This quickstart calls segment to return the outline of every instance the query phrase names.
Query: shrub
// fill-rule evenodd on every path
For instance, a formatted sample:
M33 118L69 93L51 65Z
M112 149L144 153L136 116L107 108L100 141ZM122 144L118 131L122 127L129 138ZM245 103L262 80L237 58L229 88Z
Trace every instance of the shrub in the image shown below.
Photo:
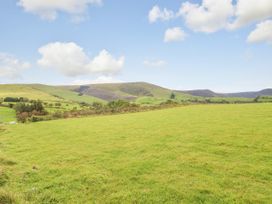
M22 122L23 123L27 122L28 116L29 118L29 113L25 112L21 112L23 113L19 113L18 112L17 117L18 122Z
M42 117L32 116L31 117L29 120L29 121L34 122L44 121L46 119Z
M56 105L54 106L56 106L60 107L61 105L62 104L58 102L54 104Z
M176 97L176 95L172 92L170 96L170 99L175 99Z
M41 101L32 101L32 103L31 104L21 103L17 103L14 107L17 113L17 118L19 122L25 123L28 119L28 118L32 116L36 116L47 115L47 113L45 110ZM30 118L30 121L34 121L39 119L34 119Z
M103 104L98 102L94 102L92 105L93 108L96 109L101 109L103 106Z
M18 103L14 106L14 110L15 109L17 113L27 112L29 113L35 111L39 113L41 113L45 112L45 110L41 101L34 101L30 104L22 103Z
M5 99L4 97L4 102L27 102L30 100L28 98L20 97L19 98L15 97L6 97Z
M58 118L63 118L63 114L59 111L58 110L57 112L53 113L52 117L53 115L53 118L60 119Z

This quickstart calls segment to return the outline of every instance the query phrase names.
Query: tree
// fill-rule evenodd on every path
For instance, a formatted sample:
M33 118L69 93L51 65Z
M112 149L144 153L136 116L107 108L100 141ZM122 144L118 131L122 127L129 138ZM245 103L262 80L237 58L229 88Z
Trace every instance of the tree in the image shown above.
M170 96L170 99L175 99L176 97L176 95L172 92Z
M254 102L259 102L260 98L262 97L258 96L254 99Z

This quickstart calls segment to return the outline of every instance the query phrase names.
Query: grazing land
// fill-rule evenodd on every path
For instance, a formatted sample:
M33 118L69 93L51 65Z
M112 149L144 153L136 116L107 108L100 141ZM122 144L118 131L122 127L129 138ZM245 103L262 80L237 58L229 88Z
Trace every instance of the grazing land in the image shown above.
M239 104L234 105L194 105L148 112L41 122L37 123L10 125L2 125L0 129L0 164L1 168L0 181L0 203L171 203L271 203L272 196L272 104Z
M0 107L0 123L9 122L16 121L15 112L15 110L5 107Z

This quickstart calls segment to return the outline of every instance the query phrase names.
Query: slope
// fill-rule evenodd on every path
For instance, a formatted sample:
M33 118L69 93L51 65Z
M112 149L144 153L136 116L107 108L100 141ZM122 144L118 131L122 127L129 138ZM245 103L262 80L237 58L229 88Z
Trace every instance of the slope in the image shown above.
M169 89L165 88L159 86L144 82L132 82L130 83L125 83L103 84L97 84L78 86L69 86L63 87L71 90L81 93L103 99L109 101L118 99L129 100L136 100L142 97L147 97L159 99L169 99L171 95L172 92L175 92L177 98L185 98L192 97L187 94L173 91Z

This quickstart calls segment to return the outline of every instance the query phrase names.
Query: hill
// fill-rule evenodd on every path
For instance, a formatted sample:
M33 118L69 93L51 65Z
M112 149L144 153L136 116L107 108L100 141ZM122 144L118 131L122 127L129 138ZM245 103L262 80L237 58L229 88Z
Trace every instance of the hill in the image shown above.
M207 89L202 89L204 90L196 90L180 91L181 92L186 93L194 96L205 97L222 97L222 94L219 94Z
M11 97L23 97L35 100L39 99L42 100L51 101L55 101L59 100L57 97L44 91L37 89L31 85L21 84L11 85L13 84L5 85L1 85L0 83L0 98Z
M50 102L58 101L63 102L63 101L78 102L93 103L94 101L101 102L105 102L101 99L90 96L84 95L80 95L76 92L61 88L57 86L53 86L38 84L29 84L1 85L0 83L0 98L11 97L24 97L33 100L40 100Z
M202 90L197 90L181 91L181 92L193 95L193 96L208 97L229 97L246 98L255 98L259 96L272 96L272 89L265 89L260 91L252 92L247 92L229 93L217 93L210 90L204 89Z
M269 203L272 199L271 157L272 153L272 120L271 116L272 104L244 104L242 105L198 105L139 113L53 121L9 126L0 126L0 163L1 167L0 178L1 183L0 198L0 203Z
M251 98L255 98L259 96L272 96L272 89L264 89L264 90L253 92L248 92L232 93L224 94L224 96L229 97L238 97Z
M6 97L25 97L31 99L39 99L45 101L60 101L91 104L94 102L104 103L115 100L125 100L134 102L145 105L152 104L150 105L159 104L168 100L171 98L177 102L192 101L207 101L206 98L210 98L211 102L229 101L231 102L240 101L248 102L259 96L272 96L272 89L265 89L261 91L255 92L227 93L217 93L210 90L191 90L187 91L173 90L145 82L133 82L129 83L123 83L101 84L81 85L59 86L53 86L38 84L27 84L5 85L0 85L0 99Z
M188 94L175 91L165 88L152 84L144 82L133 82L131 83L125 83L103 84L97 84L77 86L65 86L61 87L80 93L91 96L96 96L94 97L100 98L107 101L117 100L118 99L134 101L143 97L146 98L169 99L172 93L174 92L177 98L189 98L193 97Z

